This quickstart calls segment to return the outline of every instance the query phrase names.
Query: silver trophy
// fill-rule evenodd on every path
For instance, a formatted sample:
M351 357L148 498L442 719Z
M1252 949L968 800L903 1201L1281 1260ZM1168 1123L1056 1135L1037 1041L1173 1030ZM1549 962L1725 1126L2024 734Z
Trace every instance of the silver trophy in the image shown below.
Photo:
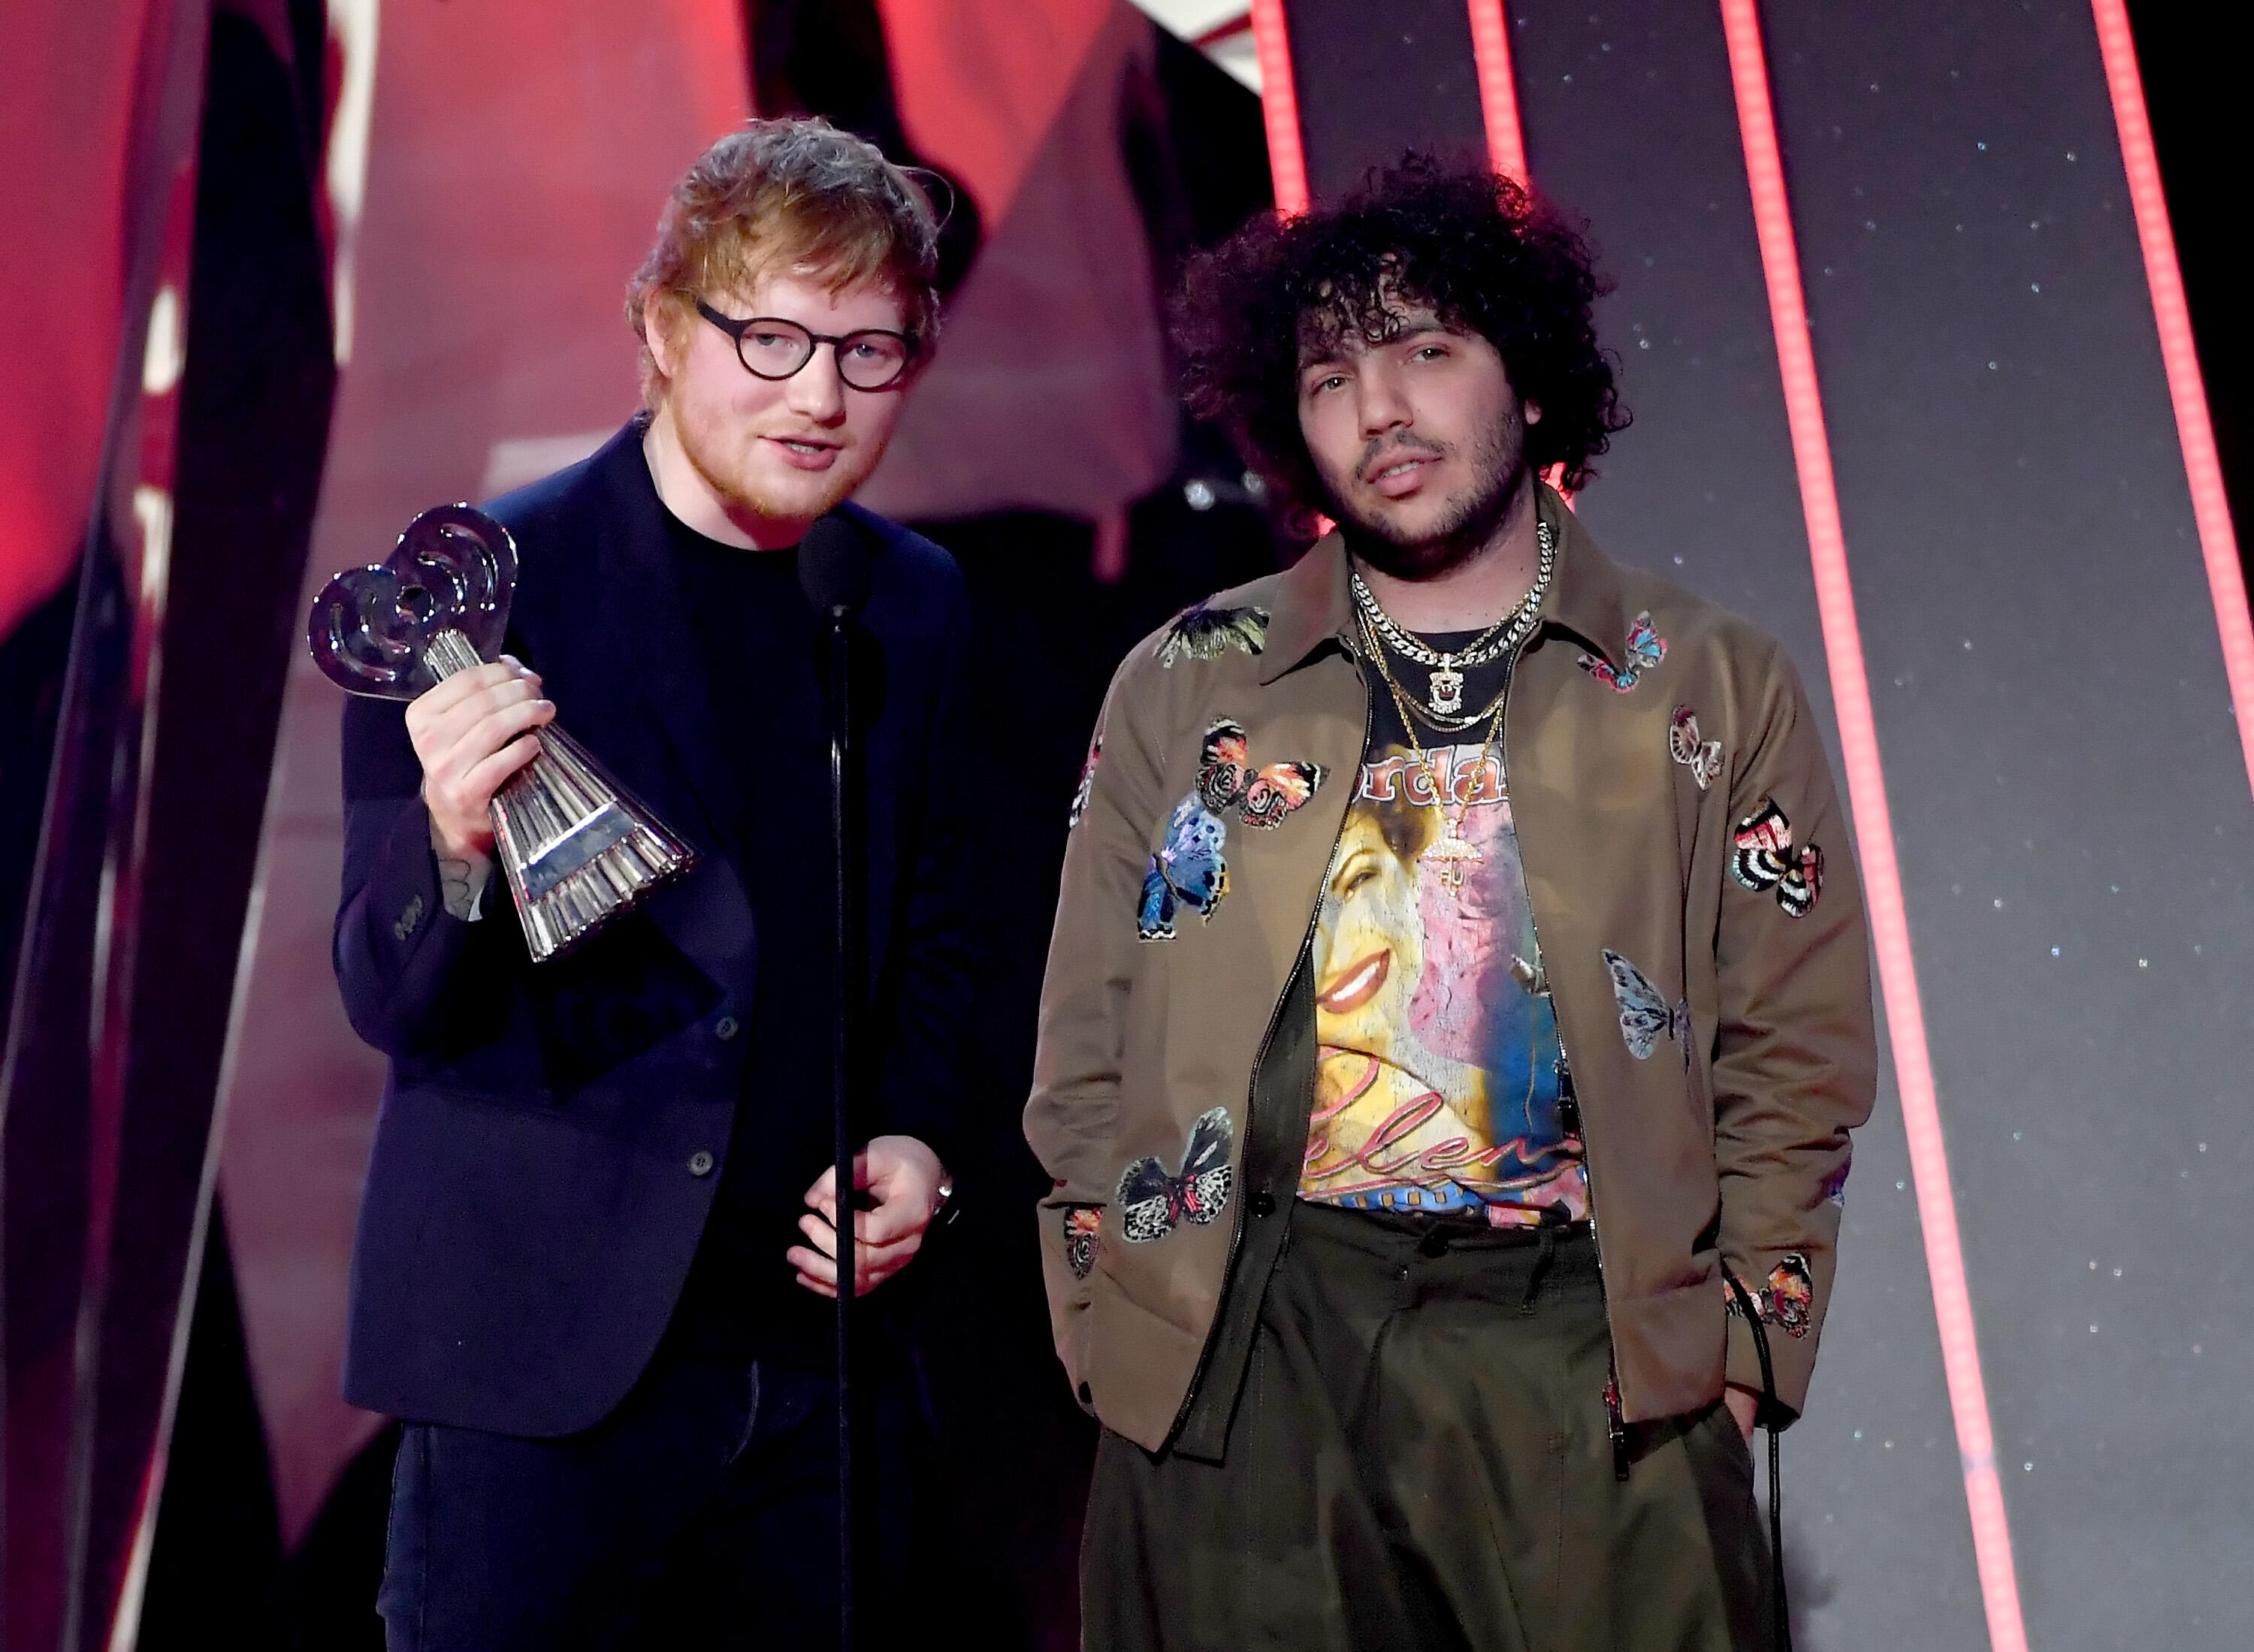
M502 644L518 567L514 541L500 522L465 504L429 509L413 519L386 563L342 572L326 584L314 602L307 627L311 652L324 674L348 693L410 701L447 676L497 657ZM540 752L501 786L490 805L498 854L535 962L555 956L694 862L691 849L604 772L585 749L552 724L536 732Z

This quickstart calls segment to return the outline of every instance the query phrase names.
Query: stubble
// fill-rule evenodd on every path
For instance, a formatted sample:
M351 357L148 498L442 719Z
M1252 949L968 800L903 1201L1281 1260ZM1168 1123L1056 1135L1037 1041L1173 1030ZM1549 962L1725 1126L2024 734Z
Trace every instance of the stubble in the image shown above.
M1474 480L1432 527L1411 536L1381 517L1367 516L1347 507L1325 478L1326 510L1338 523L1351 554L1380 572L1406 581L1428 581L1462 565L1490 543L1509 518L1527 480L1523 410L1514 406L1502 421L1486 429L1474 451Z

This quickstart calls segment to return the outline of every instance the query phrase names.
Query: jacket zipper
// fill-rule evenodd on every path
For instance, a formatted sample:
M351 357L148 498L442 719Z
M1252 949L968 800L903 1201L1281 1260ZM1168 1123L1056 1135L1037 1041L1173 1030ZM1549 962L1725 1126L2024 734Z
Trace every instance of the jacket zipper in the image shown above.
M1628 1480L1628 1438L1618 1382L1616 1353L1610 1324L1608 1292L1605 1286L1595 1184L1586 1118L1574 1089L1571 1065L1560 1026L1559 1040L1561 1124L1568 1110L1583 1149L1582 1168L1588 1204L1590 1233L1602 1298L1606 1306L1607 1376L1603 1397L1616 1482ZM1526 646L1522 641L1512 654L1509 671L1505 680L1498 741L1507 796L1509 786L1508 708ZM1547 985L1547 965L1530 897L1527 920L1534 934L1537 957L1544 959L1540 974Z
M1261 1040L1248 1081L1243 1137L1247 1156L1251 1147L1256 1086L1291 991L1291 984L1319 926L1322 906L1335 868L1347 817L1351 811L1351 801L1341 814L1308 923ZM1219 1305L1214 1325L1209 1330L1196 1368L1169 1432L1169 1439L1180 1433L1201 1389L1221 1328ZM1231 1285L1244 1231L1246 1208L1254 1191L1247 1187L1240 1193L1224 1266L1222 1306ZM1354 661L1365 696L1364 734L1353 762L1357 784L1374 726L1374 706L1366 671L1351 644L1340 638L1348 658Z

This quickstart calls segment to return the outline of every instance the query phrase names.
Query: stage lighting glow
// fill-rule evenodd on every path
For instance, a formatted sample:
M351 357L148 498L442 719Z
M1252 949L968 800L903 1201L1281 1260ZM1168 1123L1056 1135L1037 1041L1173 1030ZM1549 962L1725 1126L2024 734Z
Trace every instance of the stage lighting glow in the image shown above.
M1769 299L1831 688L1992 1652L2026 1652L2025 1631L1783 172L1778 147L1757 0L1720 0L1763 271Z
M2093 10L2180 444L2243 752L2254 784L2254 625L2220 465L2124 0L2093 0Z
M1252 0L1251 18L1262 86L1262 101L1276 208L1286 217L1306 212L1311 202L1283 0Z
M1508 35L1508 24L1502 0L1469 0L1468 11L1472 42L1490 161L1494 169L1522 185L1529 178Z

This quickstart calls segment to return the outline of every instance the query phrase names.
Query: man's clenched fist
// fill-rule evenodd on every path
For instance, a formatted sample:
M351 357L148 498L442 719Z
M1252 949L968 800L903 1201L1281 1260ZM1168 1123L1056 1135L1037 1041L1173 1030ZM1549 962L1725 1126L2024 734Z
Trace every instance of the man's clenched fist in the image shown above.
M406 712L406 726L424 772L423 796L430 816L434 850L443 859L462 860L480 870L489 862L494 839L488 812L492 797L508 778L532 760L539 747L532 732L552 719L556 708L541 696L541 678L506 654L497 661L450 676L412 701Z

